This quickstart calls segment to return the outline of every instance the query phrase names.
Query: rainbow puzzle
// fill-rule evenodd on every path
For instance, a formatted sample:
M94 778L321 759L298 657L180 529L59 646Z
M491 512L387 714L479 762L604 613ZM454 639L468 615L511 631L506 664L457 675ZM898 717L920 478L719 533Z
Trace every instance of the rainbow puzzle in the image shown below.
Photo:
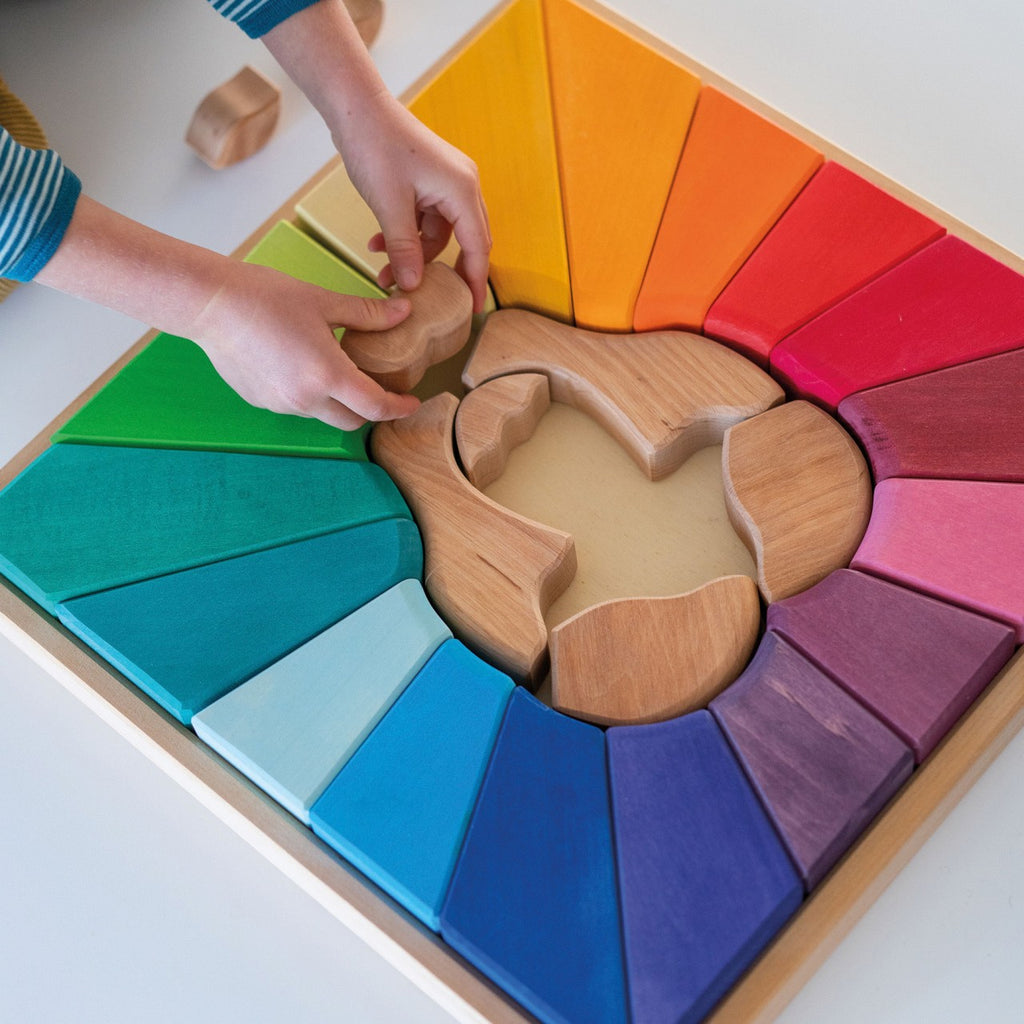
M449 251L415 300L404 338L338 336L359 364L424 398L411 418L345 434L318 422L254 409L233 394L190 340L150 334L0 474L0 618L4 631L460 1019L578 1024L765 1020L777 1013L1024 720L1024 434L1024 263L590 0L514 0L499 7L405 97L414 114L477 161L494 234L490 305L473 320ZM361 253L374 222L335 160L253 235L245 257L338 291L376 296L377 256ZM692 491L706 503L685 520Z

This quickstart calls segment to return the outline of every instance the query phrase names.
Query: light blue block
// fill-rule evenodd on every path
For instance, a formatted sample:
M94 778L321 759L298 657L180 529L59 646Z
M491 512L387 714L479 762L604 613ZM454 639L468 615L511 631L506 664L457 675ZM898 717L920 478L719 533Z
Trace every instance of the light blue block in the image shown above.
M438 647L452 634L432 608L419 582L411 580L400 583L196 715L191 723L201 738L307 825L311 806Z
M312 808L311 827L326 841L433 930L439 930L439 914L504 711L515 684L507 676L488 665L454 639L443 644Z

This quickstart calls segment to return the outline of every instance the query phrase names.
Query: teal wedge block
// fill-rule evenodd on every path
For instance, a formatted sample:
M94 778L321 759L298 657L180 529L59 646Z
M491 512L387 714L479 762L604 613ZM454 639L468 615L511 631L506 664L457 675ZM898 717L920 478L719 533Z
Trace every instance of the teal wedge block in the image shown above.
M62 622L163 707L187 726L198 711L402 580L422 578L423 552L418 529L410 519L396 518L379 521L71 600L57 608Z
M292 813L308 826L310 808L442 642L451 638L451 632L430 606L420 582L410 580L400 583L194 716L192 724L199 737Z
M241 454L58 444L48 449L0 493L0 572L53 615L58 603L90 593L382 519L411 516L396 486L378 466L365 462Z
M439 914L503 715L515 684L509 678L480 659L454 638L443 644L312 808L311 823L315 832L434 931L439 931Z

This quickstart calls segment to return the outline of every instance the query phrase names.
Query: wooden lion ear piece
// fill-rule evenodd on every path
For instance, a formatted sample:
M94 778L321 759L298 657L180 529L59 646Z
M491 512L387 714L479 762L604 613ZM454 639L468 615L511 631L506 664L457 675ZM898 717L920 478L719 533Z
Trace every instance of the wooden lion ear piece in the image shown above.
M238 74L209 93L198 106L188 128L185 141L211 168L220 169L238 162L261 149L273 134L280 114L280 88L251 66L245 66Z

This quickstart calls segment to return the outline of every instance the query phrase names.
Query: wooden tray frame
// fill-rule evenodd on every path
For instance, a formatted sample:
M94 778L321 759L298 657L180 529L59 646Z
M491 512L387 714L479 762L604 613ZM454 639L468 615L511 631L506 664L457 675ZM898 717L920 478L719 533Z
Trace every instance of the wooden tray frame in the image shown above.
M383 892L334 853L313 834L13 586L0 577L0 633L21 650L417 986L459 1021L521 1024L533 1018ZM1024 652L1020 651L804 904L798 913L707 1019L718 1024L771 1021L784 1008L1024 724ZM761 114L946 227L952 233L1023 274L1023 260L623 17L592 0L577 1ZM0 470L1 489L49 446L49 437L156 335L151 330ZM234 253L242 256L280 219L296 220L295 204L341 163L334 157L252 233ZM407 102L497 18L512 0L492 11L400 97Z

